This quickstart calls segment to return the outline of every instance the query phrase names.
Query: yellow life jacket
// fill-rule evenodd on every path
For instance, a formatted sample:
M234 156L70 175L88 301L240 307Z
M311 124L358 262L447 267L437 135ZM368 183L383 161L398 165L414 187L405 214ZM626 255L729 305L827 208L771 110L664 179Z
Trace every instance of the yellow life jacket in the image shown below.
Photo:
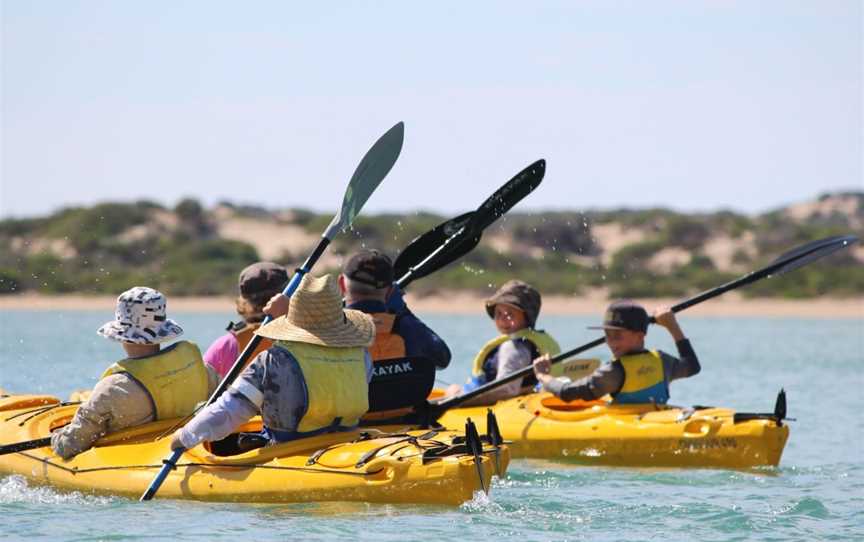
M188 341L179 341L153 355L145 357L118 361L106 369L101 378L118 373L126 373L143 386L152 401L155 412L155 419L160 420L181 417L191 414L198 403L208 399L208 379L206 370L199 348L195 344Z
M613 395L614 402L620 404L645 403L666 404L669 399L668 383L665 378L662 358L656 350L637 354L622 356L618 361L622 365L625 375L624 382L620 390Z
M302 371L307 391L308 406L296 429L301 434L332 426L352 427L357 425L361 416L368 410L368 387L366 377L365 355L363 347L349 348L335 348L296 342L277 341L277 345L289 351L297 361Z
M250 341L261 324L257 323L251 324L243 322L237 325L231 325L228 330L236 339L238 343L238 354L243 352L246 346ZM247 359L246 365L248 365L256 358L258 354L266 350L272 346L272 340L262 337L260 343Z
M540 355L548 354L553 356L560 353L560 345L545 331L526 328L509 335L501 335L487 342L481 349L475 357L473 363L472 376L477 377L484 377L484 364L489 357L500 345L509 340L520 339L525 339L532 343Z

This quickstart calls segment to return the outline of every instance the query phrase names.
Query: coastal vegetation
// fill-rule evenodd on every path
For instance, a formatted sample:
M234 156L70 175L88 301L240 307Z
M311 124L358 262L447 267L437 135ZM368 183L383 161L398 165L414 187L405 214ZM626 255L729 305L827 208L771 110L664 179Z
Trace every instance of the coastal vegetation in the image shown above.
M715 286L766 263L792 247L829 235L850 234L864 237L864 192L825 194L814 200L751 216L728 211L693 214L664 209L534 212L511 212L487 230L478 247L460 261L411 285L412 292L423 294L446 290L490 291L514 276L539 285L543 292L570 295L600 287L614 297L681 296ZM63 209L47 217L0 220L0 293L118 293L134 285L149 285L174 295L231 295L235 290L238 271L255 260L270 259L292 266L298 265L332 216L301 209L273 210L224 202L208 210L194 199L184 199L171 208L149 201L110 203ZM864 248L857 246L796 272L794 278L763 281L744 291L745 295L779 297L864 296ZM416 237L450 217L422 212L406 214L383 214L358 217L350 234L337 237L318 270L338 270L345 255L362 247L379 248L395 256Z

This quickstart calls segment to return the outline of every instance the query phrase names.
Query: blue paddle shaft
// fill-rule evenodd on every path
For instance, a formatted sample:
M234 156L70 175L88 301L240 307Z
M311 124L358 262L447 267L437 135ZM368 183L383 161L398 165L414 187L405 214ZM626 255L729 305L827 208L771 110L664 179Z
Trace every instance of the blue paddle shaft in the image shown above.
M148 488L139 500L142 501L150 501L162 484L170 471L171 470L176 467L177 462L185 450L186 449L180 448L181 449L174 450L170 458L163 461L163 466Z

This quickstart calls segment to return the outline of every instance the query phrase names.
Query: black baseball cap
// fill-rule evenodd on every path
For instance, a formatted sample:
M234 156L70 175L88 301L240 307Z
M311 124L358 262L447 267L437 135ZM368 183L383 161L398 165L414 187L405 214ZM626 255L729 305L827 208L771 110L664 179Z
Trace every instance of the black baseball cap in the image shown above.
M248 298L259 297L265 294L269 297L285 288L289 279L287 271L284 266L271 262L257 262L243 269L239 276L239 289L242 296Z
M638 304L630 300L619 300L610 304L605 313L602 326L592 326L587 329L612 329L627 330L646 333L649 323L649 317L645 308Z
M394 273L392 261L388 256L377 250L362 250L351 257L344 266L343 273L346 277L352 280L375 288L382 289L392 285L394 278Z

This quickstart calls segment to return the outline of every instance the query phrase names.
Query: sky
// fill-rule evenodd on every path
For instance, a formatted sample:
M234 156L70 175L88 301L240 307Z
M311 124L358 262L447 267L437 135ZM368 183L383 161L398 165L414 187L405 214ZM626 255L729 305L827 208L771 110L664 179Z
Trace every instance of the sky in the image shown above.
M335 212L356 165L375 140L397 121L405 121L405 144L397 164L366 205L364 212L429 210L448 214L473 209L510 177L539 157L548 160L545 182L516 208L521 210L668 207L685 211L736 210L753 214L836 190L864 190L863 2L762 1L304 2L2 0L2 101L0 133L0 218L40 216L66 206L146 199L169 205L190 196L209 206L224 200L273 208L299 207Z

